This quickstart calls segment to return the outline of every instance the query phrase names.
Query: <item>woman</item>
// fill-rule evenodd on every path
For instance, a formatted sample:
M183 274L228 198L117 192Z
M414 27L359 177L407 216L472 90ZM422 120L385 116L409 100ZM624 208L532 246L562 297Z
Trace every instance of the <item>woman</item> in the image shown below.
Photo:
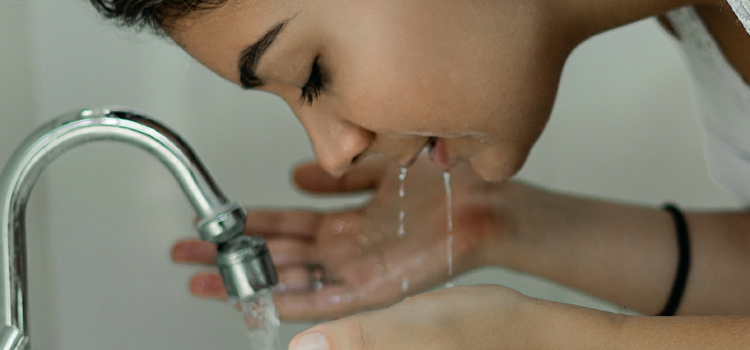
M380 310L339 319L302 332L291 342L292 349L434 349L603 348L729 348L749 344L750 318L702 315L747 315L750 309L745 293L750 290L750 241L742 231L750 228L748 213L681 213L676 209L643 208L547 192L507 180L519 170L549 117L564 61L576 46L595 34L649 16L667 14L661 19L683 45L702 92L709 133L709 162L718 180L742 195L750 171L743 157L750 149L744 142L750 116L750 37L737 22L739 17L747 27L747 0L674 0L503 0L430 2L417 0L346 1L150 0L91 0L102 13L127 25L147 25L166 34L192 56L221 76L245 88L260 89L279 95L291 106L309 134L319 163L301 166L294 175L299 187L312 192L347 192L375 189L374 200L362 209L327 214L304 212L250 212L247 233L267 236L285 290L275 298L282 317L288 320L334 318L398 302L406 295L435 286L447 277L445 263L446 230L442 171L451 170L454 197L456 274L481 265L497 264L549 278L648 315L682 315L674 318L623 316L529 298L499 286L450 288L418 296ZM197 241L183 241L174 246L175 261L212 263L214 248ZM197 275L190 284L194 293L209 297L223 297L221 282L216 275ZM409 166L410 195L400 199L397 174L400 166ZM405 237L397 237L397 218L401 209L418 225L409 225ZM427 147L432 164L418 156Z

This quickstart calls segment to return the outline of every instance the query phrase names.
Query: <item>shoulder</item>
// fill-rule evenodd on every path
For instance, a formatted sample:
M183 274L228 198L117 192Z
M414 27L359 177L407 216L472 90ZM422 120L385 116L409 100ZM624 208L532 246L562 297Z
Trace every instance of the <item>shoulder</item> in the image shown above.
M727 1L717 5L700 5L694 6L721 48L727 58L735 67L742 76L746 82L750 82L750 60L746 59L750 56L750 36ZM745 6L750 10L750 0L728 0L736 3L735 6Z

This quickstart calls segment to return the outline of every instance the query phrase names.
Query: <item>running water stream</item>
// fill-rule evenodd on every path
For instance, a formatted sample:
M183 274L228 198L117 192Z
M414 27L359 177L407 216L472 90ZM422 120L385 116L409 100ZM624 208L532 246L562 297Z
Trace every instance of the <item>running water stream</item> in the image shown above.
M243 317L248 329L248 337L251 350L281 350L279 335L280 320L274 304L271 290L262 290L255 294L254 298L238 302L238 307L242 313Z
M446 250L447 260L448 276L449 278L453 276L453 226L452 203L452 194L450 182L451 176L447 171L443 173L444 185L446 194L447 226L448 233L447 237ZM449 282L444 286L447 288L454 287L453 283Z
M453 276L453 242L454 238L453 233L452 196L451 183L450 185L451 175L447 171L443 173L444 186L446 195L446 212L447 229L448 233L446 243L447 271L449 278ZM399 213L399 218L398 237L400 238L405 235L404 221L405 215L403 200L405 196L405 180L407 173L407 168L402 168L398 177L399 181L399 196L401 200L401 209ZM409 278L404 276L401 280L401 288L403 293L407 293L409 288ZM448 282L445 285L446 288L454 287L454 283Z
M398 175L399 181L399 189L400 205L401 209L399 214L399 218L398 237L402 237L405 235L405 231L404 222L405 214L403 202L403 198L405 197L405 181L407 174L407 168L402 166L399 176Z
M406 167L402 167L398 176L399 182L399 195L400 201L399 224L397 233L399 238L404 237L405 233L405 226L404 222L405 216L404 204L405 190L405 181L407 174L408 169ZM403 293L408 293L409 287L409 278L404 276L401 281L401 289Z

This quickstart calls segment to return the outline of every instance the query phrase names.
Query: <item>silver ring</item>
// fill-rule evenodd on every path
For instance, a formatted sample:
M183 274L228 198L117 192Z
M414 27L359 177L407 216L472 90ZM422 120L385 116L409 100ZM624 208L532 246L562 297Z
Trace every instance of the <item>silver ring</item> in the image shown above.
M306 266L308 270L308 277L310 285L311 290L316 292L322 290L325 285L329 282L327 278L325 270L321 264L309 264Z

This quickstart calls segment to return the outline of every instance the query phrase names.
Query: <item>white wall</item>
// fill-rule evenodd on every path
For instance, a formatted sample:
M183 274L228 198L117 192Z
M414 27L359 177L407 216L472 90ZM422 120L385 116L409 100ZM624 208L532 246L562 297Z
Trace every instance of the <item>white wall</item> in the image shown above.
M63 157L50 167L31 201L37 205L29 212L30 233L37 241L31 255L32 327L34 348L75 349L248 349L240 318L228 305L192 298L186 290L187 281L196 268L172 265L167 254L173 240L194 235L191 210L170 175L155 161L138 150L108 144L84 147ZM113 28L98 17L85 0L1 0L0 5L0 163L6 160L14 146L40 122L72 109L110 104L126 105L145 110L177 129L195 147L229 197L252 206L299 206L327 208L345 201L312 199L295 192L286 176L292 164L312 155L306 135L287 107L278 99L263 93L243 91L217 78L166 41ZM672 199L686 206L712 207L737 205L738 201L717 187L707 176L701 148L702 134L691 96L691 84L682 61L669 40L651 20L598 37L577 50L566 69L554 117L521 176L553 188L650 204ZM587 297L526 276L494 268L460 277L459 283L502 283L531 295L614 310L619 310ZM284 342L307 325L284 325Z

